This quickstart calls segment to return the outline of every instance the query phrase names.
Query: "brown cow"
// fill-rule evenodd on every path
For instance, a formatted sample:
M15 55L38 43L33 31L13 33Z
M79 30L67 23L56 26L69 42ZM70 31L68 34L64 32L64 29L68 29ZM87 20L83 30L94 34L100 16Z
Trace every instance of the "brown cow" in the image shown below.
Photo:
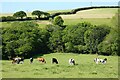
M47 63L46 62L44 58L37 58L37 60L43 63Z

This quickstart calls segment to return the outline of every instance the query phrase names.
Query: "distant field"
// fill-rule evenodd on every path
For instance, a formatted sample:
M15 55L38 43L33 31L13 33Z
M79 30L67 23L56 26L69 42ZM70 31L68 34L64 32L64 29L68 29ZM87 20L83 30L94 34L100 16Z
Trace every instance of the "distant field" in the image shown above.
M67 15L62 15L60 16L64 19L74 19L87 18L113 18L111 17L115 15L116 12L117 14L118 9L116 8L101 8L99 9L93 9L87 10L79 11L75 14Z
M104 16L102 16L103 17L106 18L106 17L109 17L111 16L114 14L118 11L118 8L100 8L100 9L90 9L90 10L83 10L83 11L78 11L77 14L74 14L74 15L67 15L65 16L65 15L62 15L62 17L67 18L68 19L67 16L70 18L71 18L77 15L78 16L79 15L79 17L81 17L81 18L91 18L90 16L92 16L92 19L94 16L95 18L101 17L99 14L104 15ZM48 13L52 14L52 13L57 13L57 12L68 12L71 11L69 8L68 10L52 10L52 11L47 11ZM12 16L14 13L2 13L2 14L0 14L0 16ZM28 17L32 17L31 12L27 12L27 15ZM98 17L95 17L95 16L98 16ZM94 14L94 15L93 14ZM98 16L99 15L99 16Z
M111 27L114 27L112 22L111 19L112 18L83 18L79 19L64 19L64 25L73 25L83 22L88 22L94 25L98 25L105 24ZM33 19L33 22L37 22L35 23L39 24L40 28L42 28L47 27L45 26L52 23L47 20L45 21L40 21L42 20L38 21L34 21ZM13 22L3 22L1 23L0 21L0 25L3 25L1 26L0 27L7 27L11 25L9 24Z
M56 10L48 11L50 14L60 12L68 12L72 10L70 9L66 10Z
M80 19L64 19L64 24L67 25L72 25L77 24L83 22L88 22L94 25L98 25L105 24L109 26L114 27L112 22L110 18L82 18Z
M39 26L39 28L42 28L47 27L45 26L52 23L47 20L31 20L33 21L32 22L36 22ZM0 28L3 27L10 27L11 25L10 24L14 22L0 22ZM31 21L27 21L27 22L31 22ZM18 22L17 20L16 22ZM19 22L20 22L20 21L19 20Z
M26 59L24 63L25 64L11 64L11 61L3 60L2 61L2 77L5 78L118 78L118 57L116 56L99 56L99 58L107 58L108 60L107 64L95 64L93 60L96 56L96 55L75 54L69 53L56 53L52 54L47 54L43 56L46 60L48 62L45 64L40 63L35 59L34 58L34 63L32 64L29 63L29 59ZM70 58L74 58L76 60L76 64L75 66L69 65L68 61ZM58 65L54 64L51 64L51 58L54 57L58 59L59 63Z

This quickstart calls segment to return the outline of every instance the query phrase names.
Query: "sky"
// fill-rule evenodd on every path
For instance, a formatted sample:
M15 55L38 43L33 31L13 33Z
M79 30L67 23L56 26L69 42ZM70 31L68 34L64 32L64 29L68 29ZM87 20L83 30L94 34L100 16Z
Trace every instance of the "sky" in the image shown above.
M18 11L22 11L20 10L27 12L31 12L35 10L47 11L56 10L62 10L73 9L82 7L95 6L116 6L118 5L118 1L114 1L116 0L110 2L106 2L100 1L99 3L99 0L97 1L88 1L84 2L84 0L83 1L69 2L71 1L67 2L68 1L64 2L54 2L56 1L48 2L41 2L37 1L39 2L33 1L35 2L27 1L29 2L25 1L24 2L20 2L10 1L12 2L8 1L0 2L0 13L14 13Z

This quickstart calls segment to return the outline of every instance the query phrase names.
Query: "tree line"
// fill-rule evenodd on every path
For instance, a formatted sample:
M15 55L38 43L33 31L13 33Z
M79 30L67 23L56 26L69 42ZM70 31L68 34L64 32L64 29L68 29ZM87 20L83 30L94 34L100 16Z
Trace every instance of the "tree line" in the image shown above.
M39 28L37 23L31 21L27 22L15 22L8 24L11 26L7 27L2 27L1 35L2 39L2 44L0 48L2 48L2 55L3 59L9 58L8 57L8 56L12 57L17 56L23 56L27 58L28 57L33 56L37 54L53 53L54 52L69 53L88 54L93 54L110 55L119 55L118 50L118 44L119 42L117 34L118 34L117 29L117 28L113 30L112 28L106 25L93 25L87 22L83 22L78 24L72 25L63 25L64 21L60 16L56 16L52 21L53 23L48 25L43 29ZM111 40L111 38L108 37L112 37L108 35L111 35L109 34L114 35Z
M33 11L31 14L36 17L27 17L27 16L26 12L22 11L19 11L13 14L13 16L6 16L8 17L3 16L0 18L2 22L9 21L19 21L32 20L48 20L50 15L49 13L37 10Z

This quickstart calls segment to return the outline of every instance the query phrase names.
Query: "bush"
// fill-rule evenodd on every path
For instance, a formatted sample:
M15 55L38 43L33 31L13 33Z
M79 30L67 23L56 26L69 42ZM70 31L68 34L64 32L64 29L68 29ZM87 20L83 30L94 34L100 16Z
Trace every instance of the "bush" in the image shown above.
M16 19L12 16L6 16L8 17L2 16L1 19L2 22L9 21L15 21Z
M1 19L2 22L6 21L6 17L4 16L2 16Z
M63 21L62 17L58 16L56 16L53 21L53 23L54 25L63 26L64 21Z
M6 19L6 21L15 21L16 19L12 16L7 16Z

